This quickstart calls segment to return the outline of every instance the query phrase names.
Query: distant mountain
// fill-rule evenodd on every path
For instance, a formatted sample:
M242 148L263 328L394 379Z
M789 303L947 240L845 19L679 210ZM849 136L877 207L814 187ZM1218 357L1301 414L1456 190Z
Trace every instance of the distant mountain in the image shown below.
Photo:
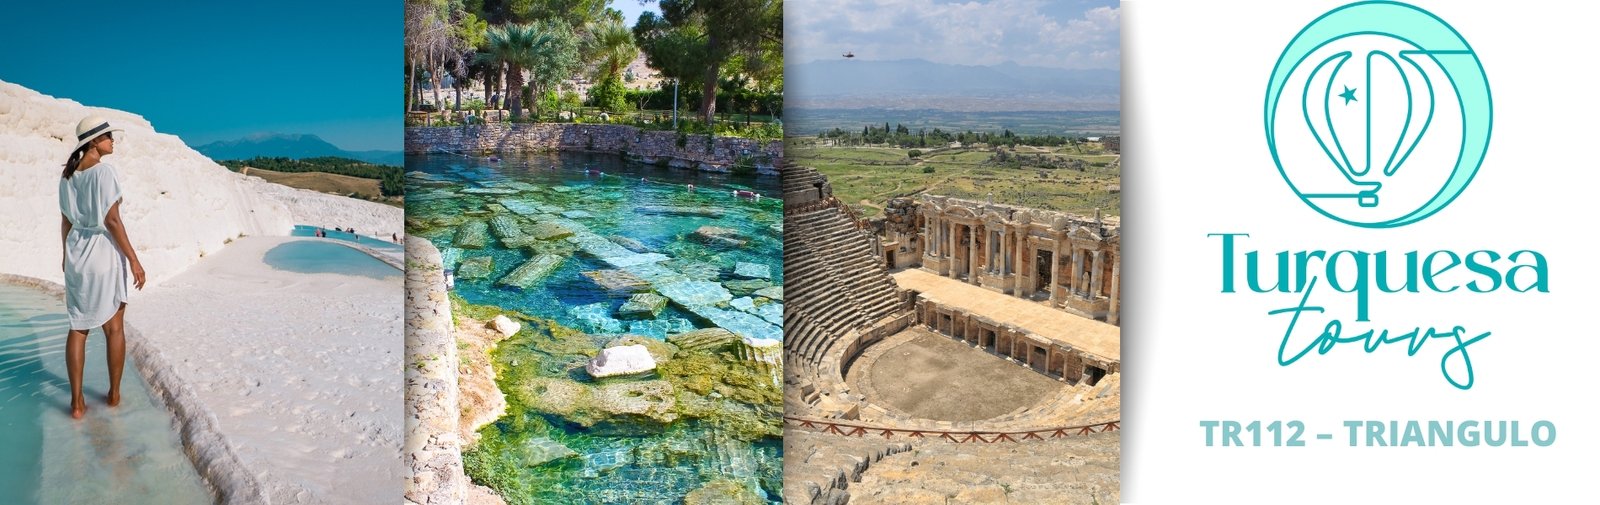
M1118 70L1078 70L1026 66L1011 62L987 66L942 64L919 59L883 61L859 60L824 60L790 65L786 70L786 106L806 108L875 108L965 110L1116 110L1120 107L1121 76Z
M259 156L300 159L313 157L332 156L347 158L378 164L400 166L404 163L403 152L378 150L362 151L346 151L312 134L287 134L269 133L251 135L242 139L212 142L193 148L213 160L233 160L253 158Z

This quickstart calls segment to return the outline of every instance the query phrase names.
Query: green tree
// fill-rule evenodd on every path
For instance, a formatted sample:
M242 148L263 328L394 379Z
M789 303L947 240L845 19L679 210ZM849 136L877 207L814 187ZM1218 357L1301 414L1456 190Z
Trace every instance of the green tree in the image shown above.
M558 20L549 20L539 22L531 26L540 33L542 42L535 49L525 68L530 71L529 96L539 96L547 90L554 90L565 80L574 77L582 66L580 51L580 39L571 27ZM536 117L542 111L534 110Z
M607 16L598 21L589 24L586 29L583 49L587 60L595 63L595 70L592 81L601 82L609 78L621 77L622 71L639 55L639 50L634 41L634 35L618 17ZM621 15L615 11L607 11L614 14Z
M567 27L555 22L545 21L532 24L513 24L490 28L487 33L487 43L493 60L504 62L507 67L507 91L506 102L514 117L521 117L524 99L523 87L527 85L530 96L540 96L547 90L552 88L571 75L578 66L578 50L576 37ZM531 73L532 80L524 80L524 71ZM536 108L532 111L536 117L539 112Z
M615 76L607 76L597 84L588 89L588 101L591 105L599 107L605 111L614 112L626 111L630 107L625 88L619 78Z
M432 68L434 59L451 45L451 35L448 21L449 3L444 0L407 0L405 7L405 41L406 58L409 75L407 85L411 91L407 96L406 110L413 110L420 99L420 89L416 88L417 74L425 68Z
M478 50L486 45L487 23L462 5L456 12L455 30L454 35L459 43L455 58L451 66L455 95L455 110L459 110L461 103L461 90L469 86L476 73L472 67Z
M661 17L649 12L642 13L634 28L635 37L651 64L665 75L701 87L700 117L708 124L714 121L719 80L724 64L736 55L758 53L774 44L782 44L782 0L661 0Z
M495 75L503 74L504 78L495 79L503 87L500 108L508 108L512 100L510 90L513 83L513 68L516 72L515 85L520 89L521 84L520 69L515 66L515 58L521 49L517 47L513 35L511 25L492 26L486 31L485 42L485 47L481 48L477 56L479 62L489 66ZM486 86L486 96L490 92Z

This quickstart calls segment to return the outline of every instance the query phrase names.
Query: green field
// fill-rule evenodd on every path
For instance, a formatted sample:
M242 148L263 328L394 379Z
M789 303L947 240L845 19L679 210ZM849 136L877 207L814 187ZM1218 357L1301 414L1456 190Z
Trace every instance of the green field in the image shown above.
M1121 111L1081 112L1077 111L1015 112L973 112L930 110L830 109L791 108L784 119L789 136L816 135L820 132L837 127L849 130L859 130L863 125L902 124L913 130L938 128L948 132L971 131L999 132L1008 129L1015 133L1027 135L1066 134L1094 136L1120 134Z
M919 159L910 159L907 149L876 147L828 147L803 137L790 139L785 154L794 164L812 167L828 177L836 197L852 206L865 218L877 215L888 198L928 193L983 201L992 192L994 202L1090 215L1098 208L1108 217L1120 214L1120 187L1120 163L1117 155L1106 154L1094 144L1056 149L1019 149L1017 153L1029 156L1039 153L1048 157L1083 160L1085 170L1020 167L1015 163L992 163L993 151L987 148L946 149L930 153L925 151Z

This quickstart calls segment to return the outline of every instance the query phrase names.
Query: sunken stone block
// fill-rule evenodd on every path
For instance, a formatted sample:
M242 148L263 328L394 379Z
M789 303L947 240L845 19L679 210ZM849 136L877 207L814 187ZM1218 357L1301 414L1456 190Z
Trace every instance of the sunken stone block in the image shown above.
M535 257L523 263L498 281L496 285L516 287L524 289L535 287L560 266L566 257L548 254L544 254Z
M468 249L480 249L488 245L489 241L489 224L480 220L474 220L466 223L457 229L452 241L453 247Z
M456 272L457 278L466 280L486 277L492 273L493 269L493 261L492 257L486 256L477 256L462 261Z
M606 270L586 271L581 273L602 288L608 291L620 291L637 292L649 290L651 285L645 280L628 271L615 269Z
M770 269L767 265L754 263L742 262L738 262L735 267L734 272L734 276L746 279L756 279L771 280L771 273Z
M618 309L617 317L624 319L640 319L653 318L661 312L668 303L668 299L655 293L639 293L634 295Z
M741 247L748 242L738 231L732 229L707 225L699 227L691 234L693 238L709 245L733 248Z

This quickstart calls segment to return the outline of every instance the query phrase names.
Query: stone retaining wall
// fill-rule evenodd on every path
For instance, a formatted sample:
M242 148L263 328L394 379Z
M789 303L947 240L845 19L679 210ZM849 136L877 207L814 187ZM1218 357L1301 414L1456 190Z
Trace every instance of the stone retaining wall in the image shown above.
M461 461L461 441L457 431L459 396L457 377L458 360L449 301L444 282L440 252L428 240L409 236L406 240L406 303L405 414L406 435L403 455L410 477L406 482L405 497L408 504L437 505L464 503L468 484Z
M687 135L681 147L679 134L671 131L647 131L624 125L549 123L487 124L485 125L442 127L406 127L405 153L450 152L490 152L553 151L609 153L618 154L637 162L728 173L741 158L748 158L760 174L777 175L777 166L783 154L782 141L760 141L742 138Z

